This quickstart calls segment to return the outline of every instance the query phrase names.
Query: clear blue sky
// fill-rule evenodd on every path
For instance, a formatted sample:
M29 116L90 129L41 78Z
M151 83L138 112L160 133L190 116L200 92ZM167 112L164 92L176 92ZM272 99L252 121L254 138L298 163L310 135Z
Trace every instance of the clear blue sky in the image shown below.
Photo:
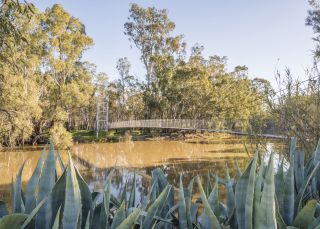
M123 25L127 20L130 3L134 2L145 7L150 6L168 9L170 19L176 23L176 34L184 34L184 39L188 44L189 49L195 42L205 46L205 55L219 55L228 57L228 69L232 70L235 65L245 65L249 67L249 74L253 77L262 77L274 82L274 70L277 64L280 71L288 66L296 77L304 78L304 71L312 62L312 51L314 47L311 28L304 26L308 8L307 0L209 0L159 0L155 1L99 0L59 0L55 1L45 0L31 0L35 5L42 10L56 3L63 5L65 9L84 23L86 27L87 34L93 38L95 45L85 53L84 59L96 64L99 71L105 72L113 79L117 78L118 74L115 67L118 58L127 56L132 64L132 73L143 79L145 72L139 58L139 53L135 47L130 48L130 43L124 33Z

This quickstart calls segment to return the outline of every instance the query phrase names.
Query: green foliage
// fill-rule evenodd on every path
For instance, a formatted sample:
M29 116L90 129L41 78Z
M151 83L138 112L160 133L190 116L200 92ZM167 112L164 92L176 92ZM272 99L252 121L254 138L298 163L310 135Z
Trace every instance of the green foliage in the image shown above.
M50 130L50 135L52 140L58 148L64 148L71 147L73 143L72 142L72 134L65 129L61 123L56 123L58 124L54 124L54 125Z
M292 160L288 169L283 171L279 170L275 173L272 153L267 166L258 161L259 156L257 152L239 178L230 178L228 167L226 169L226 180L215 175L215 186L205 193L199 176L195 178L201 196L193 192L193 178L188 186L184 188L181 175L178 191L178 199L174 198L175 193L162 170L156 169L152 171L152 180L147 195L142 194L142 203L135 203L136 180L134 175L130 195L127 188L117 199L111 192L113 169L109 172L102 195L102 201L94 197L99 193L92 193L78 171L69 154L69 162L60 177L56 177L56 160L60 157L51 144L45 159L43 153L27 186L26 199L29 204L25 207L20 180L23 171L24 163L22 166L13 185L13 194L14 206L12 214L8 215L8 211L2 201L0 201L0 228L125 228L205 228L294 228L311 229L320 227L319 201L319 193L317 189L313 189L313 185L319 181L319 146L306 166L306 175L299 190L291 189L298 181L292 171L295 169L294 157L299 153L295 147L291 147ZM227 188L226 205L220 201L219 184ZM282 183L291 186L283 193L277 192L276 184ZM32 192L35 184L37 192ZM208 182L212 179L210 173ZM32 202L35 197L36 205ZM290 199L296 204L291 204ZM279 173L285 173L281 177ZM282 162L279 168L283 167ZM129 200L126 198L129 193Z
M92 43L91 39L86 35L83 24L77 19L73 17L59 5L54 5L42 13L30 4L13 1L1 1L1 8L0 30L4 29L1 20L9 20L15 31L9 31L2 37L0 61L0 133L1 143L8 145L18 144L32 138L34 142L45 135L48 140L49 135L57 139L66 139L66 142L58 142L60 147L70 146L71 138L66 132L67 121L81 112L82 106L88 106L94 91L92 79L91 65L80 60L83 53ZM26 42L20 42L12 38L12 33L17 33ZM30 14L27 9L32 10Z

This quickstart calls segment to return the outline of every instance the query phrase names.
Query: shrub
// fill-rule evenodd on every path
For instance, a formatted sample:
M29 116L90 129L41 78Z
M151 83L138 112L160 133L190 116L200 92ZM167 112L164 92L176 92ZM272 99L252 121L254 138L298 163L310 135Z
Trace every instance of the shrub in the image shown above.
M62 123L56 123L50 130L50 138L57 148L64 149L69 148L73 145L72 134L65 129Z

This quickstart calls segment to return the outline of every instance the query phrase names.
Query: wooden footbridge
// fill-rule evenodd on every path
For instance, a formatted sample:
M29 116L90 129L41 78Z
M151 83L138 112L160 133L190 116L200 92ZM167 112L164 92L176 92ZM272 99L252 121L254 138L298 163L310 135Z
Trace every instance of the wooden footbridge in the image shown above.
M284 139L287 137L278 135L264 134L256 134L256 135L248 133L229 130L218 130L214 122L207 120L180 119L151 119L147 120L135 120L121 121L106 123L103 124L101 129L119 129L142 128L153 128L166 129L189 130L195 130L201 131L221 133L225 133L237 135L250 135L259 137Z

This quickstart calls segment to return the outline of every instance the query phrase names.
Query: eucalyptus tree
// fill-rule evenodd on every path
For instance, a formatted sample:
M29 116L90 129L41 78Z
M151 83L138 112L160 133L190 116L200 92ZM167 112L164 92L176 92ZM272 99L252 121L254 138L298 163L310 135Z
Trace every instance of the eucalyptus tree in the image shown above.
M66 144L71 144L71 136L64 127L70 116L74 107L79 107L87 105L91 94L93 93L93 89L90 72L87 68L86 63L81 62L81 57L84 51L90 47L94 41L86 34L84 25L77 19L64 10L62 6L55 4L44 12L41 25L47 39L43 49L46 53L43 64L45 71L47 90L46 94L43 98L42 108L46 111L45 119L49 124L51 131L51 135L56 135L54 138L58 139L66 139ZM64 134L64 138L59 136Z
M71 145L71 136L65 128L73 128L82 108L89 105L94 89L92 82L91 64L81 61L82 54L92 43L91 38L86 35L83 24L64 10L62 6L56 4L42 13L34 7L20 3L16 6L12 1L1 2L1 22L7 20L10 28L4 28L3 22L0 26L0 30L7 33L1 35L0 70L1 74L0 81L0 124L2 142L12 144L29 137L36 141L39 137L51 135L54 139L64 140L67 145ZM28 8L32 9L32 14L26 13ZM15 36L20 36L22 41L18 40Z
M181 47L181 43L182 35L175 36L171 34L175 28L175 23L169 19L167 10L163 9L158 9L154 7L150 7L144 8L135 3L130 5L130 15L127 22L124 24L125 34L134 45L138 48L141 53L140 58L145 67L146 73L147 88L149 90L156 78L156 71L155 73L153 58L158 55L171 55L177 53Z
M306 19L306 24L307 26L311 26L315 35L316 36L312 39L315 41L315 47L316 45L314 52L315 57L318 58L320 57L320 6L319 1L315 0L309 0L309 1L311 8L308 12L308 15Z
M1 0L0 3L0 45L2 49L5 45L10 45L10 43L16 43L17 44L21 42L27 42L26 38L24 37L16 23L16 17L22 16L30 19L34 13L35 8L33 4L25 1L24 3L20 3L19 1L11 0ZM11 39L9 43L8 37L12 38Z
M134 82L134 78L130 73L131 64L127 58L128 57L123 57L125 58L120 58L117 62L117 63L116 67L119 73L120 78L118 79L118 83L120 91L121 97L121 103L123 106L126 102L126 96L127 98L126 92L128 89L128 87L133 86Z
M32 14L28 14L30 5L9 1L1 1L0 20L0 38L1 41L0 48L0 134L1 142L6 145L14 145L18 138L23 145L24 140L29 138L32 134L33 128L33 120L41 117L41 109L38 103L41 92L39 66L43 55L41 47L43 40L43 34L38 25L40 24L40 13L34 8Z

